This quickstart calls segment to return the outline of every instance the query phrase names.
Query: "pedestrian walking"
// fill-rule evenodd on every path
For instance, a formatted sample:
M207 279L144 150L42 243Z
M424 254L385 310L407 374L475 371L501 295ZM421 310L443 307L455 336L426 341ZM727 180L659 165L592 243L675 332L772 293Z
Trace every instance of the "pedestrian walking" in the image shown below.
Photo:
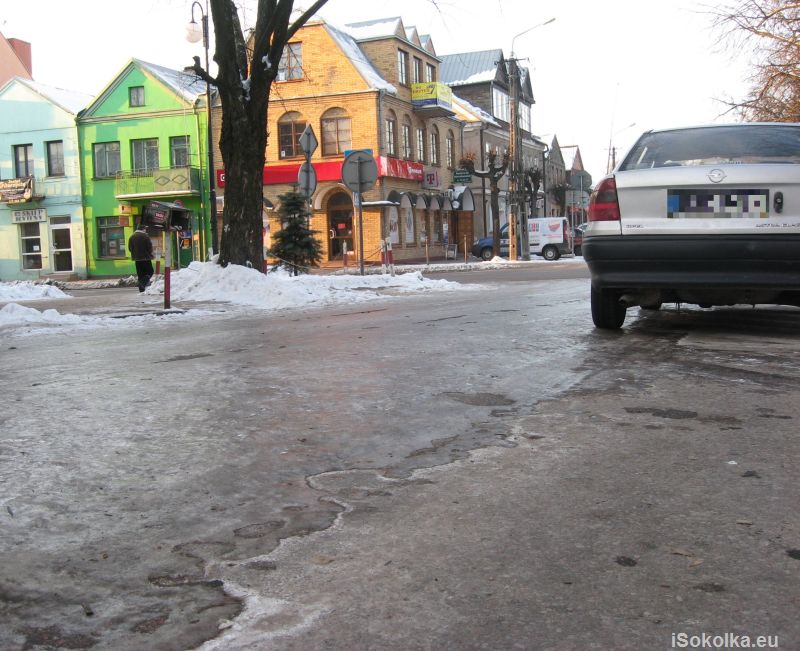
M140 224L128 240L128 248L132 259L135 263L138 281L139 293L144 292L154 273L152 259L154 258L152 242L144 225Z

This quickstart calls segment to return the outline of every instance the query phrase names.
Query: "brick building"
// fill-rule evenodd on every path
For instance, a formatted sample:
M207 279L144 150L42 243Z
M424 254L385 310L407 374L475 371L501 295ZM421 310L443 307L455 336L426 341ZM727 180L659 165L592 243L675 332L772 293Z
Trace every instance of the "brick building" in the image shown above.
M440 258L457 243L460 256L470 247L474 236L472 221L474 201L470 189L453 185L453 172L461 155L462 123L455 117L450 89L439 81L440 60L429 37L419 35L415 28L404 26L401 17L337 27L322 20L312 20L296 34L287 46L276 82L272 86L268 117L268 140L264 178L266 247L271 233L281 228L276 210L280 195L297 187L298 170L305 158L297 140L307 125L311 126L320 144L311 158L318 184L311 198L312 211L311 226L318 234L323 247L322 264L339 265L346 259L355 264L359 237L358 209L351 192L341 182L342 161L350 150L369 150L378 166L378 183L363 196L364 261L379 262L381 239L391 240L395 260L420 260ZM219 194L224 196L224 176L218 175Z

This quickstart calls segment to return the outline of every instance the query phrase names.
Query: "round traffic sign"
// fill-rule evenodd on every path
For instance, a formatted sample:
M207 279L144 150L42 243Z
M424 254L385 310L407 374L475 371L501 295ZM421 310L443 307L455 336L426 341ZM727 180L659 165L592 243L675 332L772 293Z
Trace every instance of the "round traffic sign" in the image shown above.
M342 166L342 182L353 192L364 193L371 189L376 183L378 176L378 169L374 158L370 152L360 150L356 150L347 155L344 160Z

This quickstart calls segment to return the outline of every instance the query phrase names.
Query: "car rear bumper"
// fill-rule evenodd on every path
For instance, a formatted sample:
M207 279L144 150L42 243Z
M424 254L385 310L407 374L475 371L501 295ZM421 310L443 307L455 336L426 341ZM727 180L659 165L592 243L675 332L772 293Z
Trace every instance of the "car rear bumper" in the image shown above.
M749 235L677 236L668 235L640 236L605 236L583 237L582 252L591 273L593 283L596 287L619 288L734 288L800 290L800 234L771 235Z

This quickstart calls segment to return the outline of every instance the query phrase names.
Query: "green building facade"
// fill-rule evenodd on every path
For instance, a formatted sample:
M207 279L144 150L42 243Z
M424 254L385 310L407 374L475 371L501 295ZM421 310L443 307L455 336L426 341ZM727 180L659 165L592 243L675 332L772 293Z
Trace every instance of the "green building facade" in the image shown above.
M152 201L182 206L190 212L189 228L171 237L172 266L185 266L193 260L206 260L210 238L209 219L210 213L207 138L206 86L194 75L132 59L92 103L77 116L88 271L89 277L109 277L134 274L136 270L127 250L127 241ZM168 239L161 230L149 229L158 259L164 259Z

